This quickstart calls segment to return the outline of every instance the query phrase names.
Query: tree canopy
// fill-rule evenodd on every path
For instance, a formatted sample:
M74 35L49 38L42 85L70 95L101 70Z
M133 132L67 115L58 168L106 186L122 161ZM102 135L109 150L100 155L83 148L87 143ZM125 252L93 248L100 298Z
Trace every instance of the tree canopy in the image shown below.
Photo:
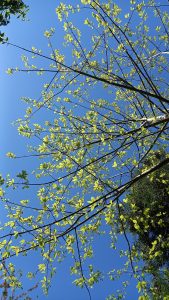
M168 65L169 29L168 0L161 4L154 0L146 1L126 1L125 5L120 7L118 1L82 0L78 3L68 5L61 2L56 10L59 21L63 23L64 42L62 50L55 47L55 28L44 31L48 46L48 53L34 47L27 49L23 46L7 43L25 52L22 58L24 66L8 69L9 75L18 72L36 73L43 76L51 74L51 80L46 82L39 99L23 98L28 107L23 118L16 121L19 134L29 140L28 154L16 154L11 151L6 154L17 162L25 159L37 162L31 173L22 169L14 178L9 175L1 177L1 187L0 194L8 213L8 220L1 228L1 268L4 273L3 262L9 263L5 277L10 286L20 286L20 282L15 274L13 259L34 251L41 257L41 262L27 273L28 278L35 278L38 273L42 273L42 287L47 294L56 268L56 261L60 262L68 255L72 256L71 274L76 275L75 284L86 289L90 300L92 296L90 288L108 275L111 280L116 280L125 273L121 291L112 291L112 295L107 295L107 300L116 299L125 299L129 282L134 278L137 282L139 300L156 299L169 299L167 284L169 278L168 261L169 249L168 230L167 226L169 217L168 200L169 196L168 181L169 158L168 149L169 96L168 89ZM125 261L123 268L115 269L111 263L109 271L99 270L91 263L94 253L93 246L96 236L102 238L106 235L110 236L110 249L115 252L120 237L124 235L126 246L119 251ZM17 201L14 195L25 192L26 196ZM43 61L45 68L41 67Z
M139 256L143 259L146 267L153 276L153 283L158 291L158 296L154 299L163 299L169 293L167 281L168 281L169 252L168 241L169 236L168 229L168 214L169 192L168 188L169 184L169 166L168 164L156 170L149 176L147 176L132 186L125 200L125 203L123 207L123 215L129 227L129 231L135 235L135 246ZM141 168L142 172L144 168L151 167L166 158L166 153L162 150L150 152L148 159L147 157Z
M20 17L25 18L26 12L28 7L26 6L22 0L1 0L0 7L0 26L6 26L10 21L11 15L15 15L18 17ZM0 40L1 42L4 41L4 32L3 34L0 30Z

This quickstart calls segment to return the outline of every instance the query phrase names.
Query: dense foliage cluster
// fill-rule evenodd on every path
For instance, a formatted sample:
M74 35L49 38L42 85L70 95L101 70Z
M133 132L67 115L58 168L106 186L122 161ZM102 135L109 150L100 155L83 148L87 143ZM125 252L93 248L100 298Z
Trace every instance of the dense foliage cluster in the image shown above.
M168 7L168 0L162 6L154 0L146 1L126 1L124 7L120 8L118 1L82 0L69 5L60 3L56 10L59 21L63 22L64 36L64 46L61 50L57 48L54 29L46 30L45 35L48 45L46 52L37 48L27 49L14 45L28 54L22 57L24 67L9 68L7 73L12 74L16 71L34 73L48 78L39 99L24 98L27 108L24 118L17 121L18 133L29 140L29 154L19 155L9 152L8 157L16 160L27 159L31 161L35 160L33 171L23 170L12 179L9 175L1 180L2 186L0 193L8 212L8 220L1 229L1 252L2 260L13 264L8 266L9 272L5 276L10 285L16 287L21 284L14 274L13 257L24 255L38 249L37 254L41 254L41 263L27 274L28 278L33 278L39 273L43 274L42 283L43 290L47 293L58 262L62 261L67 254L72 256L71 274L77 277L74 282L78 287L85 287L91 300L90 288L108 275L112 281L120 277L120 274L129 274L129 279L135 280L139 294L139 300L160 299L162 290L164 300L169 299L169 294L165 283L168 279L168 222L168 171L169 167L168 142L169 103L168 80L169 14L165 11ZM108 273L92 265L93 245L97 235L104 239L105 235L109 236L111 251L115 251L120 235L124 236L126 249L122 248L121 253L125 262L122 269L116 270L112 264ZM113 291L106 299L124 299L127 292L128 280L122 280L122 291ZM164 154L156 154L161 145L165 149ZM17 201L18 193L24 197ZM131 233L135 235L135 240L131 237ZM45 68L41 68L43 60ZM13 199L8 197L9 192ZM22 194L26 191L26 197Z
M0 3L0 26L4 26L8 24L10 21L11 15L17 15L15 16L20 17L24 18L26 14L27 8L27 7L22 0L1 0ZM4 33L0 32L0 41L3 41L4 39Z
M159 293L152 299L163 299L164 296L169 293L167 281L169 277L168 269L169 265L169 187L169 165L167 164L134 184L127 195L123 207L123 215L128 225L128 229L130 233L134 234L135 240L135 247L134 251L138 251L138 256L142 258L145 264L144 268L146 267L148 272L153 275L153 283ZM165 159L166 155L165 151L161 150L155 150L157 151L150 152L149 155L142 164L139 172L143 172L148 168L152 167L164 159Z
M169 194L169 165L165 165L164 167L156 171L152 174L142 179L133 186L127 197L126 201L128 204L125 211L130 231L138 236L137 245L138 250L142 250L142 256L147 262L150 267L158 268L169 264ZM156 151L149 154L149 158L146 159L141 170L151 167L161 160L165 158L165 152Z

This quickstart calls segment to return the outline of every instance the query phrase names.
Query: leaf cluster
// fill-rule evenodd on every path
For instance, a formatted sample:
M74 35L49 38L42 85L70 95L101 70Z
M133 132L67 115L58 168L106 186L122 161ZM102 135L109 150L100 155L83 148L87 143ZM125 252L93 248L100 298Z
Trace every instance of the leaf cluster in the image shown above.
M16 15L19 19L19 17L24 18L25 18L27 10L28 10L28 6L26 6L22 0L10 0L12 1L6 0L1 0L0 7L0 26L6 26L10 21L11 15ZM2 42L4 39L4 33L0 32L0 41Z
M169 257L169 164L167 164L150 175L147 176L135 183L127 194L123 208L123 212L129 232L134 235L135 241L134 246L143 260L145 265L145 269L153 276L154 291L158 292L158 298L160 294L164 296L169 292L166 291L168 279ZM166 151L160 150L151 151L145 160L143 159L139 172L144 172L146 168L150 168L167 157ZM157 299L156 297L152 299Z

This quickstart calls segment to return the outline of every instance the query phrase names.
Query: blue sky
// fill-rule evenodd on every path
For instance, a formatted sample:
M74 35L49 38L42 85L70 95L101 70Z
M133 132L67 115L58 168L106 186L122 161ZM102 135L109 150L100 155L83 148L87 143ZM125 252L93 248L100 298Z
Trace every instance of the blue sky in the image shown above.
M14 174L22 169L30 168L28 160L16 163L8 159L4 156L9 150L20 155L26 153L26 147L27 141L22 137L18 136L16 127L11 123L24 115L25 104L19 99L23 96L39 98L45 78L26 74L18 73L13 76L9 76L4 72L10 67L15 67L21 65L21 55L24 52L12 47L3 45L0 48L0 55L1 59L0 70L1 85L0 90L0 137L1 141L0 150L0 172L3 174L10 173ZM47 43L43 34L45 30L54 27L56 28L55 43L58 48L61 46L62 38L61 24L58 22L55 11L58 1L51 0L45 1L24 1L31 7L27 18L30 20L23 22L12 17L10 24L4 30L11 43L17 44L26 48L30 48L34 46L44 50L47 49ZM52 282L52 286L47 299L50 300L54 299L61 300L71 299L74 300L87 300L88 296L85 289L82 290L71 285L73 278L69 275L70 258L66 258L62 264L58 265L56 274ZM106 247L106 243L108 244L109 239L107 236L103 241L98 237L95 244L96 253L94 259L96 266L103 266L108 269L111 263L113 269L119 264L120 259L117 254ZM91 290L92 300L104 300L106 296L116 290L119 284L115 282L106 281L97 285ZM19 267L27 269L30 264L34 265L34 261L38 260L37 256L31 254L24 258L20 258L17 262ZM135 288L135 282L132 282L126 300L137 300L137 294ZM39 299L46 299L39 289L35 291L33 300L38 293ZM126 247L123 237L119 243ZM26 279L25 281L26 286L28 286Z

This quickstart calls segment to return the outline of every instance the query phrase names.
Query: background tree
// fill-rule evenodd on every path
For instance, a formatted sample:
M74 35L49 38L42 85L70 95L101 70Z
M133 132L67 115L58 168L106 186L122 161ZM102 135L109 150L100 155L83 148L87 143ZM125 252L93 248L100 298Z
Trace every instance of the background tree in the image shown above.
M129 227L129 231L136 236L135 246L140 256L145 261L145 267L153 276L155 291L154 295L155 299L162 299L166 294L166 289L168 286L168 279L169 249L168 244L169 234L168 229L169 213L169 209L168 205L169 201L169 165L167 164L133 185L125 200L123 215L127 222ZM165 150L157 150L155 151L151 151L148 156L142 164L140 171L142 172L165 159L166 155ZM162 279L160 275L164 273L164 277ZM156 294L158 289L158 297ZM167 295L169 292L167 288Z
M24 3L22 0L1 0L0 7L0 26L6 26L10 21L11 15L15 15L18 17L26 18L25 17L28 8ZM0 40L1 42L4 41L4 33L0 32Z
M129 224L129 228L132 233L137 234L138 238L138 248L143 248L143 256L149 264L153 265L154 263L156 269L164 265L168 264L169 260L168 245L168 240L169 236L167 223L168 221L168 212L169 210L168 205L169 193L168 189L169 177L169 165L165 165L165 166L149 175L138 182L131 188L130 192L127 196L126 201L128 204L124 213L127 217ZM165 152L156 151L149 154L150 158L145 161L143 169L152 166L155 162L159 162L161 158L165 158Z
M9 75L15 71L36 72L40 75L51 74L51 80L46 83L39 99L23 98L28 106L23 120L18 120L18 133L32 140L28 155L17 156L11 152L7 153L10 158L36 160L36 167L31 175L23 169L15 178L2 179L2 185L6 184L7 190L1 189L1 195L8 211L9 220L2 229L6 231L1 234L2 256L3 260L10 260L14 257L38 249L42 257L42 261L33 272L27 275L32 278L38 271L45 274L41 282L46 293L55 272L55 261L61 261L66 255L71 254L73 263L70 272L78 277L74 282L77 286L85 287L91 300L90 287L104 278L105 274L86 261L93 256L93 241L96 235L110 234L111 246L113 250L120 234L124 235L128 251L122 251L127 260L122 270L117 270L117 277L121 273L129 274L130 278L136 278L141 300L148 299L150 293L160 293L150 278L154 272L145 266L141 259L149 259L141 255L142 249L138 249L127 232L130 227L132 233L139 225L135 217L129 222L123 212L127 194L131 194L133 205L139 205L134 203L132 192L137 186L149 183L168 166L169 161L167 136L169 116L168 103L168 31L169 17L166 11L168 4L159 5L156 1L139 2L129 1L123 10L113 1L101 1L81 0L81 4L73 6L61 3L56 10L59 20L63 22L64 32L64 44L71 53L65 57L63 47L62 52L55 47L54 29L47 30L45 33L50 51L45 53L34 47L30 50L13 44L13 46L25 51L32 57L23 56L24 68L8 69ZM152 156L150 165L143 164L161 144L166 149L165 156L159 160ZM23 193L23 189L30 192L30 200L15 201L15 192ZM165 270L158 261L158 280L165 277ZM119 299L125 295L124 291L117 295L112 295L106 299ZM116 279L116 272L110 267L110 279ZM159 214L164 212L164 203L159 203ZM159 186L163 188L163 177L158 176ZM9 201L8 192L13 188L13 199ZM138 235L142 247L148 247L143 242L143 238ZM144 220L144 224L150 220L147 212ZM157 236L151 240L151 234L148 242L153 244ZM154 234L156 219L150 232ZM164 298L169 296L166 288ZM84 38L79 28L89 39ZM37 67L32 60L37 59ZM40 67L43 59L45 67ZM156 257L160 255L155 249ZM153 206L150 211L153 215ZM156 247L152 244L149 248Z

